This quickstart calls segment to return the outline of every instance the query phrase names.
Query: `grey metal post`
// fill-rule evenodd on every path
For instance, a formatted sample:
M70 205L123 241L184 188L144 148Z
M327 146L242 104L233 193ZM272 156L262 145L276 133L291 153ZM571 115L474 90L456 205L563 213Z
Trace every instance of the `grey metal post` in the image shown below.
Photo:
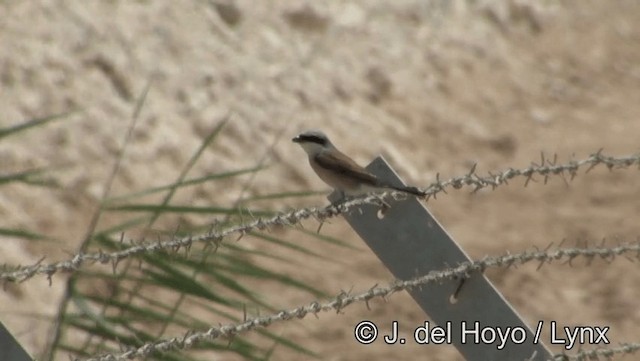
M31 357L26 353L19 343L15 340L11 334L4 326L0 321L0 360L7 361L32 361Z
M454 280L440 284L428 284L409 292L416 302L437 325L444 327L451 324L451 342L468 361L479 360L505 361L522 360L540 361L552 359L552 353L540 342L533 344L534 334L517 313L483 274L475 273L461 285L460 280ZM429 212L426 207L415 198L400 201L387 201L391 207L387 210L382 219L377 218L379 207L372 205L361 205L360 209L344 214L345 219L367 244L397 279L405 280L426 274L430 271L454 266L471 260ZM520 344L509 342L499 351L497 344L475 343L473 337L467 337L467 342L462 344L462 322L466 323L465 330L473 329L475 321L479 322L479 330L485 327L503 330L520 328L526 336L526 340ZM377 157L366 169L392 184L402 185L402 181L382 157ZM334 192L328 199L335 201L339 196ZM456 302L451 302L451 296L458 290ZM408 335L405 328L403 336L410 336L407 342L411 342L413 335Z

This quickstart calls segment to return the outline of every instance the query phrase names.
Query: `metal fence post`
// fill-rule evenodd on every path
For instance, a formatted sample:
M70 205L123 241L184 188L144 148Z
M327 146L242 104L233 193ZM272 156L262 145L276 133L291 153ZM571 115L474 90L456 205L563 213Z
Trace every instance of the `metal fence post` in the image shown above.
M11 334L4 326L0 321L0 360L7 361L32 361L31 357L26 353L19 343L15 340Z
M450 326L452 343L467 361L479 360L506 361L520 360L540 361L552 359L552 355L542 342L534 343L534 334L517 313L483 274L476 273L464 281L454 280L440 284L428 284L408 292L430 318L440 327ZM447 233L422 203L413 197L400 201L387 201L391 207L385 213L383 218L378 218L379 207L372 205L363 205L344 215L345 219L374 252L397 279L405 280L426 274L430 271L454 266L471 260ZM498 343L475 342L474 329L477 325L478 331L490 328L484 336L490 337L492 331L520 331L526 338L522 343L507 342L502 349L498 349ZM366 169L390 183L401 185L402 181L382 157L377 157ZM463 322L465 330L472 330L466 334L466 342L462 342ZM339 196L335 193L328 198L334 201ZM457 292L456 302L452 302L452 296ZM404 336L413 337L405 330ZM416 323L411 329L422 325ZM412 342L410 337L406 342Z

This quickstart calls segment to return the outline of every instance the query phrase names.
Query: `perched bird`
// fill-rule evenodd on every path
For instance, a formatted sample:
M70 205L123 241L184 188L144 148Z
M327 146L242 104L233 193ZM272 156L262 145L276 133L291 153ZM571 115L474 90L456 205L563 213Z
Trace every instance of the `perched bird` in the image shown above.
M306 131L293 138L292 141L301 145L308 155L309 162L312 168L323 181L336 190L342 193L343 198L347 196L355 196L377 191L392 190L404 192L419 197L425 197L427 194L415 187L397 186L384 182L361 166L336 148L324 133L314 130Z

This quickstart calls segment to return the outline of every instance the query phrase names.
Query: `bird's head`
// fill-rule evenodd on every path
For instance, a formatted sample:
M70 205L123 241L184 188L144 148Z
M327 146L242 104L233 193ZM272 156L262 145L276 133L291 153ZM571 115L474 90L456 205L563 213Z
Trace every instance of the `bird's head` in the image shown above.
M310 155L314 155L323 150L329 149L333 148L333 145L326 135L323 132L315 130L309 130L301 133L297 136L292 139L293 142L297 143Z

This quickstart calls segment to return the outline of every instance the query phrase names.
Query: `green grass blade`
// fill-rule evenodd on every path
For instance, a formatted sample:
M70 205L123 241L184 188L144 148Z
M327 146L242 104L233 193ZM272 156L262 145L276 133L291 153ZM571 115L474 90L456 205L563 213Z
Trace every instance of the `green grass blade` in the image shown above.
M230 118L228 115L207 135L200 146L187 163L187 164L183 169L177 181L175 182L176 186L169 189L167 194L159 205L159 209L162 209L162 207L167 206L181 183L182 183L191 169L195 164L209 144L214 140L224 127ZM154 213L151 218L148 224L151 225L157 220L161 213Z
M18 229L0 228L0 236L12 237L17 238L34 241L50 241L55 239L43 235L25 230Z
M322 195L328 193L325 191L303 191L299 192L287 192L275 193L263 195L259 195L245 198L243 202L247 202L267 200L294 198L298 199L299 198L315 196Z
M265 168L264 166L254 166L256 167L247 168L226 172L213 174L174 183L167 185L149 188L142 191L127 194L113 197L106 200L107 204L125 200L129 200L173 189L191 186L208 182L209 181L228 178L249 173L256 172Z
M244 214L251 214L255 216L264 217L271 216L276 213L272 211L256 210L239 209L219 207L205 206L200 207L196 206L180 206L148 204L130 204L126 205L117 205L105 207L105 210L110 211L141 212L158 214L169 213L176 213L183 214L187 213L202 214L211 214L234 215L240 216Z
M273 243L279 246L293 250L301 253L307 255L319 258L326 259L328 258L319 254L297 244L296 243L283 240L276 237L270 236L263 233L257 232L248 232L251 236Z
M315 231L311 231L304 229L296 228L296 230L306 235L331 244L353 250L361 251L364 249L359 247L351 245L349 243L334 237L329 236L324 234L321 234Z
M12 126L4 128L0 128L0 139L22 131L28 130L28 129L44 125L47 123L64 118L68 116L77 112L76 110L67 112L54 115L47 116L42 118L38 118L31 120Z
M44 168L39 168L4 175L0 175L0 185L11 183L22 183L30 185L44 186L49 187L56 187L59 185L52 179L42 178L41 175L47 170Z

